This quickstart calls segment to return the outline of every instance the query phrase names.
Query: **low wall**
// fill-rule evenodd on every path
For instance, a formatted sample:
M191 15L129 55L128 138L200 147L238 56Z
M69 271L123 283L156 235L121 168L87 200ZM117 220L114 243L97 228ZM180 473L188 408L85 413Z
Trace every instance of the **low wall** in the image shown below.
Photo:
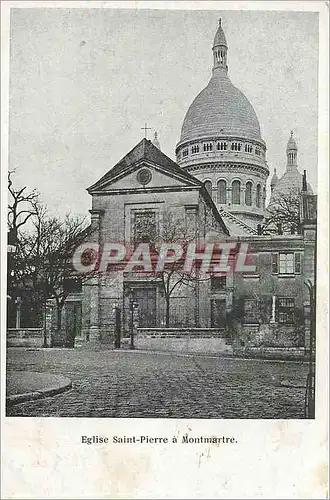
M205 338L185 338L187 339L179 338L159 338L141 337L137 336L134 343L137 349L148 350L178 352L214 353L223 353L230 354L232 353L232 349L231 345L227 345L225 339L221 338L217 339Z
M137 349L159 351L195 353L215 353L232 354L232 347L228 344L224 335L224 331L216 329L203 329L199 328L181 329L170 328L166 329L162 328L139 328L134 339L134 344Z
M44 328L22 328L18 329L14 328L9 328L11 329L7 329L7 339L6 337L8 347L42 347L44 344Z
M140 336L154 338L200 338L225 338L225 329L209 328L162 328L138 328L136 333Z

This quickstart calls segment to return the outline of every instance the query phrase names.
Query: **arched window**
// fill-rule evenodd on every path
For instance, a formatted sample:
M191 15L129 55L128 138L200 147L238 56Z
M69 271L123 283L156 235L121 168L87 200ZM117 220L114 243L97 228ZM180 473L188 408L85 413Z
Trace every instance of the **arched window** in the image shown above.
M220 204L226 204L227 202L227 190L226 181L224 180L219 180L217 184L217 202Z
M261 205L261 188L260 184L258 184L256 190L256 205L259 209Z
M211 197L212 195L212 185L211 181L206 181L205 180L204 185L206 189L210 195Z
M266 200L266 190L264 186L263 191L263 207L265 210Z
M236 180L232 182L232 204L240 204L241 185L240 181Z
M252 205L252 182L248 181L246 184L245 195L245 205L250 206Z

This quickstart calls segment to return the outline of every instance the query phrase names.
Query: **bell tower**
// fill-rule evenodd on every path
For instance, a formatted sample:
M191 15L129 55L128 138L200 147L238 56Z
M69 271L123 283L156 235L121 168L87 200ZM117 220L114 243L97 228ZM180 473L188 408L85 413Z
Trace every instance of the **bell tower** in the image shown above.
M213 59L214 57L213 71L219 68L228 71L227 60L227 54L228 48L224 32L221 25L221 20L220 18L218 28L215 36L212 51L213 49Z

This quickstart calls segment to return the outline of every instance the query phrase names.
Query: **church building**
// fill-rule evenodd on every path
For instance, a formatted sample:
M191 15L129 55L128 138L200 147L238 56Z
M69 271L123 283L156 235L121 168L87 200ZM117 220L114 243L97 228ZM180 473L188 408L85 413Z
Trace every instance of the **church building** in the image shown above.
M170 228L174 239L188 232L204 243L211 234L215 240L247 243L254 268L254 273L227 272L225 276L211 277L206 280L181 280L179 284L165 283L163 277L145 276L135 270L120 273L112 272L96 275L84 283L82 293L68 298L67 312L72 301L80 302L82 310L82 324L78 337L82 342L94 340L114 342L115 314L119 309L123 334L134 327L137 339L144 335L152 338L170 329L202 336L223 336L235 343L238 349L268 347L305 348L309 341L306 332L306 316L311 301L305 279L314 278L316 229L316 199L304 176L298 170L297 155L298 149L292 132L287 147L287 166L284 174L279 180L275 171L271 181L270 207L283 195L295 193L301 203L301 228L290 233L263 233L259 230L267 217L266 186L269 173L266 157L266 146L255 111L246 96L232 84L228 75L229 58L227 41L220 20L213 43L213 69L209 82L193 101L184 118L179 141L175 149L176 161L172 160L161 151L157 133L153 142L144 139L88 190L92 198L90 241L101 246L111 241L135 248L139 243L151 243L152 236L166 242L165 232ZM165 286L175 286L170 296Z

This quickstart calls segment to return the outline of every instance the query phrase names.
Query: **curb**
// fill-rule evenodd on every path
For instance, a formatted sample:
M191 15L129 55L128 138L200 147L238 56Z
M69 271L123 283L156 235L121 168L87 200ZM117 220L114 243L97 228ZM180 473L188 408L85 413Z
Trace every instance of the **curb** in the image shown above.
M66 391L72 388L72 382L67 378L67 383L63 384L63 385L46 389L42 389L38 391L24 393L15 395L7 396L6 401L7 406L13 406L13 405L29 401L31 401L47 397L56 395Z
M283 363L290 363L307 364L308 362L307 360L293 359L288 359L252 357L242 357L227 353L213 353L191 352L160 351L154 350L143 350L138 348L132 349L113 349L113 351L124 353L122 352L129 353L152 354L153 355L174 355L180 357L200 357L216 359L221 359L232 360L264 362Z

